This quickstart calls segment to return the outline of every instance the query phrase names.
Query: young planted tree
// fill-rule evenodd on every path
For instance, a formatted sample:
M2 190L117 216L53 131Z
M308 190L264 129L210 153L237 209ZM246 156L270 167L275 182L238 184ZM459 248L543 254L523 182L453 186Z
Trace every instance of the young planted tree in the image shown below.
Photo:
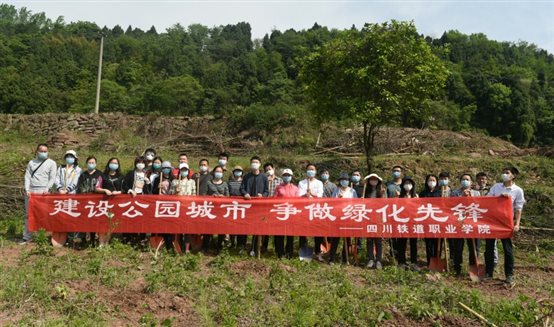
M417 118L421 113L428 100L441 94L447 78L448 72L440 59L433 54L431 48L418 33L413 23L392 21L380 24L366 24L360 31L353 29L343 32L336 38L326 43L305 60L301 74L308 97L312 102L312 111L320 121L332 119L341 120L351 120L363 126L363 143L367 167L371 172L375 137L380 127L396 125Z

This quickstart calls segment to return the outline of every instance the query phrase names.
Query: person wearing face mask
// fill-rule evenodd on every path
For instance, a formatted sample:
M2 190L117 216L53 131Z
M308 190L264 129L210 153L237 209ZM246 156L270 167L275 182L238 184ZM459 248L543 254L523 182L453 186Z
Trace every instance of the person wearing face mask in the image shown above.
M76 194L78 181L81 173L81 169L78 165L78 158L76 152L73 150L67 150L64 156L65 164L60 165L57 171L55 185L56 191L60 194ZM81 234L77 233L63 233L53 232L52 235L53 239L59 242L67 238L64 236L67 235L68 242L73 244L82 242Z
M155 149L151 148L149 148L144 151L143 157L145 160L145 171L148 171L153 168L152 167L153 161L156 156L156 152Z
M332 195L333 198L358 198L356 191L350 187L350 179L347 172L341 172L338 181L339 185ZM329 256L328 263L333 266L341 238L339 237L333 237L329 239L331 243L331 248L329 252ZM343 244L342 257L342 261L346 262L346 252L350 246L350 238L344 238L347 244Z
M361 176L361 172L358 170L356 170L352 172L351 179L351 184L352 188L356 191L357 195L361 198L365 197L363 193L364 193L364 183L362 183Z
M179 176L171 181L170 194L174 195L185 196L192 196L196 195L196 184L193 180L189 178L189 167L187 163L180 163L178 168L179 170ZM183 234L185 253L189 255L191 248L191 234Z
M398 198L400 195L401 191L401 187L403 175L403 169L401 166L397 165L392 168L392 180L388 181L386 185L387 187L387 197L390 198Z
M323 184L324 192L324 196L322 197L330 198L338 186L334 184L334 183L330 181L330 173L328 169L323 169L320 174L320 178Z
M367 238L368 260L368 264L365 266L370 269L382 269L382 238ZM383 186L382 182L382 178L377 175L373 173L365 177L364 179L367 183L365 198L386 198L387 196L386 191Z
M212 174L213 178L207 182L207 195L217 197L227 197L230 195L228 185L223 179L224 173L223 167L217 166L213 169ZM203 237L203 250L208 251L209 247L212 237L212 235L206 234ZM225 238L225 234L220 234L222 235L218 235L216 247L219 252L222 248L222 245Z
M22 240L19 244L24 245L32 241L32 235L28 229L28 208L29 198L34 194L47 194L54 184L56 179L57 169L56 161L48 158L48 148L46 144L39 144L36 149L36 159L30 160L25 171L24 185L25 187L25 221Z
M461 266L463 259L463 251L465 239L461 238L450 238L454 270L457 277L461 276ZM460 176L460 188L453 191L452 194L453 197L476 197L481 195L478 191L472 189L472 178L470 174L465 173ZM475 251L473 244L479 242L479 240L467 239L469 254L469 264L472 265L476 264ZM476 245L477 249L478 247L477 243Z
M81 169L78 165L78 158L76 152L73 150L69 150L65 153L64 158L65 164L63 164L59 167L57 172L55 185L56 191L60 194L76 194L77 188L77 184L79 177L81 173Z
M151 194L155 194L166 195L170 193L170 187L172 182L174 178L172 174L173 168L170 161L163 161L160 170L160 175L156 177L154 181L151 181L152 189Z
M397 238L393 240L393 247L396 257L397 262L400 268L406 268L406 254L408 239L406 238ZM410 177L406 177L402 180L400 198L418 198L415 188L415 182ZM417 264L417 238L409 238L410 246L410 255L411 267L415 272L420 270Z
M190 171L188 163L180 163L178 168L180 172L179 176L177 178L173 178L170 189L170 194L174 195L187 196L191 196L196 195L196 184L193 180L189 178L190 174L189 173Z
M178 157L178 166L185 163L188 165L188 157L186 153L180 153ZM180 175L180 171L179 167L175 167L172 173L173 175L173 177L178 179ZM194 173L192 169L188 169L189 174L188 179L193 179Z
M243 169L242 167L237 165L233 169L231 176L229 178L228 183L227 181L229 188L230 196L241 196L240 189L241 184L243 179Z
M490 190L490 186L488 184L488 175L484 172L479 172L476 176L476 182L474 188L474 189L480 193L480 196L487 196ZM498 255L497 243L495 239L494 254L494 265L496 266L498 263L499 256ZM477 252L479 252L480 242L478 242L477 245Z
M229 158L229 157L228 153L224 152L221 152L218 156L218 165L223 168L223 171L226 172L227 170L227 165Z
M124 177L121 173L120 168L120 162L118 158L113 157L108 160L103 173L98 179L96 187L96 193L106 194L108 196L118 195L122 193ZM106 233L98 233L99 247L103 247L109 243L109 235Z
M150 193L148 189L148 185L150 184L150 181L146 175L145 169L146 167L146 159L143 157L137 157L134 162L135 169L130 172L125 176L123 184L123 192L130 194L134 197L138 195L146 194Z
M198 196L199 195L207 195L208 191L208 183L213 177L209 170L209 161L206 159L201 159L199 162L199 171L195 176L194 178L196 183Z
M292 183L293 173L291 169L287 168L283 170L282 179L283 182L275 189L274 197L279 198L293 198L299 196L299 188ZM294 236L286 236L286 248L285 245L285 236L279 235L274 237L274 243L276 254L280 260L285 254L288 259L293 258L293 250Z
M323 185L323 197L327 198L331 198L333 194L337 187L334 183L330 181L330 174L328 169L322 169L319 176L321 181ZM330 245L329 238L325 237L315 237L314 239L315 247L314 251L318 260L323 260L322 253L322 246L324 243L326 251L330 251Z
M146 176L150 181L150 187L152 187L153 186L156 179L161 173L161 169L163 161L163 160L160 156L156 156L152 161L152 164L149 168L148 165L145 169ZM155 193L152 188L149 192L150 193Z
M245 200L249 200L253 197L267 197L269 194L269 188L267 176L266 174L261 173L260 169L261 167L261 159L257 156L253 156L250 160L250 172L245 175L242 181L240 191ZM256 236L253 236L252 241L252 247L250 253L251 256L255 256L256 252L257 244L258 240Z
M440 187L438 187L438 181L439 179L436 175L430 174L426 176L425 181L424 189L419 194L419 198L441 197ZM426 252L427 266L429 266L432 258L439 256L439 248L445 245L442 239L430 238L425 238Z
M269 193L268 197L273 197L275 193L275 189L284 181L280 177L276 176L274 167L272 163L265 163L263 167L266 175L268 179L268 189ZM262 247L261 249L262 253L267 252L270 236L264 235L262 238Z
M229 189L230 196L237 197L241 196L240 189L241 184L243 179L243 168L237 165L233 169L232 173L227 182ZM230 246L233 247L236 245L244 251L246 244L246 235L230 235Z
M494 184L489 191L488 196L497 196L510 197L512 202L514 217L514 232L518 232L520 228L520 224L523 208L526 202L523 189L515 184L515 179L518 177L519 173L518 169L514 167L508 167L503 170L501 177L503 182ZM506 279L505 282L509 284L513 284L514 263L513 246L511 238L501 240L504 251L504 270ZM486 242L485 259L486 279L488 280L492 279L494 270L494 251L495 239L487 239Z
M441 193L441 197L450 197L452 192L451 187L450 189L449 183L450 173L448 172L441 172L439 175L439 188Z
M299 196L303 197L314 198L319 198L323 197L323 183L315 177L316 175L317 169L316 165L310 163L306 167L306 179L302 180L298 183L299 191ZM321 237L315 237L314 239L316 255L318 261L322 262L323 258L320 249L321 242L323 238ZM302 236L299 241L299 245L301 249L307 247L308 242L306 237Z
M96 187L98 180L101 176L102 172L96 169L97 163L97 159L93 156L89 156L86 160L86 170L80 174L77 185L77 193L79 194L96 193ZM93 247L96 242L96 233L88 233L87 239L88 238L90 239L90 243Z

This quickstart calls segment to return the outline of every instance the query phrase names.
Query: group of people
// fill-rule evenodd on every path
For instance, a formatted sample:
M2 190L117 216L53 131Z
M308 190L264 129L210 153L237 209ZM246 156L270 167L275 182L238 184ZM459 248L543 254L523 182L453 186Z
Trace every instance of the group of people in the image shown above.
M57 193L62 194L101 193L108 195L129 194L134 197L146 194L166 194L188 196L196 195L225 197L238 196L248 200L253 197L362 198L392 198L498 196L511 197L514 211L514 232L519 230L522 211L525 201L523 190L514 183L520 172L514 167L506 167L501 174L502 182L489 186L488 177L483 171L474 177L467 172L459 176L459 187L454 189L448 172L427 175L422 189L418 194L416 182L410 177L404 175L404 169L399 165L392 167L390 181L385 181L378 174L372 173L364 177L361 171L343 172L336 179L336 184L331 181L330 171L310 163L305 168L305 177L295 185L295 174L291 168L283 168L279 177L272 163L263 163L259 156L253 156L250 160L250 167L244 169L240 166L228 167L229 154L219 153L217 163L212 169L208 159L200 159L197 173L189 166L188 157L183 152L179 155L176 167L156 154L155 149L150 148L134 160L134 168L123 175L120 160L115 157L109 159L102 170L98 168L97 159L93 156L86 158L82 169L79 165L79 158L74 150L65 151L62 164L58 167L55 161L48 158L48 148L46 144L39 144L36 150L36 158L30 161L25 172L26 211L30 194ZM464 244L468 244L470 265L475 264L479 251L479 240L451 239L445 245L439 239L425 239L427 267L432 259L440 255L441 248L448 246L455 275L461 275ZM252 236L251 247L247 248L248 235L218 235L216 240L210 235L201 235L201 241L204 252L214 245L219 251L225 243L253 256L259 241L262 254L268 250L270 236ZM391 255L400 267L418 270L418 238L398 238L389 240ZM336 263L340 238L314 237L314 257L321 262ZM367 268L383 269L383 238L367 238ZM274 239L274 247L277 258L293 257L295 237L276 235ZM498 258L495 239L486 239L485 254L486 278L492 278ZM511 239L502 239L504 254L504 267L507 283L513 283L514 256ZM185 252L191 251L191 243L197 235L182 235ZM362 248L361 239L353 241L347 237L344 246ZM33 241L27 227L28 220L26 215L23 243ZM93 240L97 237L101 245L108 243L106 235L92 235ZM299 237L300 249L307 247L308 237ZM348 260L348 251L342 251L342 261ZM324 256L322 249L324 243L330 245ZM138 235L138 242L145 241L147 235ZM410 264L406 263L409 244Z

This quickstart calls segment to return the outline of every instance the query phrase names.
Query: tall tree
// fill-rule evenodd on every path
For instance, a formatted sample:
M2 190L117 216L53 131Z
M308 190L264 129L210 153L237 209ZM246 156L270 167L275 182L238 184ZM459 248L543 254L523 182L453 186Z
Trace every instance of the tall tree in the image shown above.
M363 142L367 167L371 172L375 135L381 126L399 124L406 111L415 116L424 107L426 102L442 91L448 75L445 66L432 52L430 47L418 33L413 23L392 21L381 24L366 24L361 31L354 30L344 31L335 39L327 43L306 59L302 72L302 77L306 84L306 93L312 101L312 111L321 120L332 118L339 119L348 119L363 126Z

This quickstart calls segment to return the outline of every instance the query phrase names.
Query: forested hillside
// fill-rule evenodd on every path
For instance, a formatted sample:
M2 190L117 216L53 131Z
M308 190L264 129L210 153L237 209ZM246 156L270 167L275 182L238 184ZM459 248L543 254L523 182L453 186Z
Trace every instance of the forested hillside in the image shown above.
M308 30L269 31L261 40L252 38L250 25L246 22L216 27L193 25L186 27L177 24L165 31L158 31L153 27L146 31L128 26L100 27L90 22L66 23L62 17L52 20L44 13L33 13L24 8L19 9L8 5L0 5L0 113L91 112L94 106L100 36L105 35L101 106L103 112L117 111L136 114L193 115L212 114L221 117L242 117L250 115L257 117L279 117L282 112L298 119L309 120L308 102L300 72L306 58L323 44L343 32L315 24ZM554 56L536 46L522 42L515 44L490 40L483 34L466 35L457 31L447 31L438 39L422 36L448 69L448 78L443 93L427 103L427 107L419 119L402 122L405 127L424 127L453 130L480 130L490 135L505 138L520 146L551 145L554 139Z

